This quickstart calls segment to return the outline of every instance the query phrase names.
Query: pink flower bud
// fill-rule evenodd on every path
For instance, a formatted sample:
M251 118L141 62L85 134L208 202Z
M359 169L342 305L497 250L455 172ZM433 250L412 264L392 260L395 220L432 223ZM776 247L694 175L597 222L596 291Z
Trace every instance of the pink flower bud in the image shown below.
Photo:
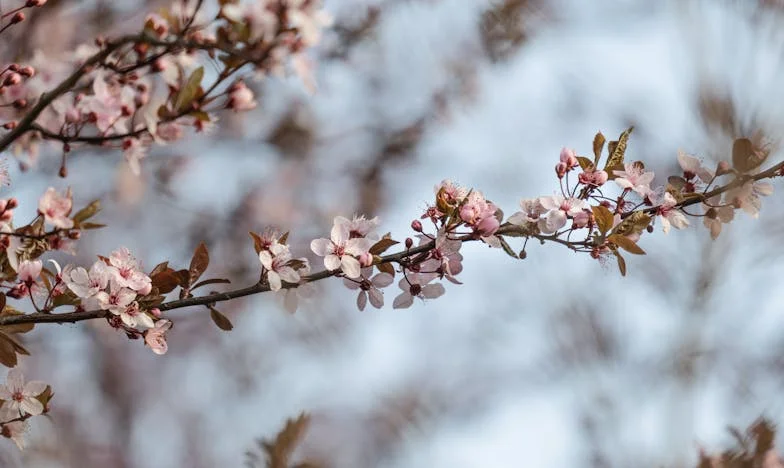
M500 224L498 220L495 216L488 216L483 219L476 225L476 229L479 234L483 236L490 236L494 234L499 228Z
M406 249L410 249L413 245L413 239L409 237L410 238L406 238L405 243Z
M418 220L413 220L411 224L411 228L416 232L422 232L423 228L422 223Z
M16 24L21 22L25 20L26 17L23 12L22 13L21 11L14 14L11 20L11 24Z
M25 4L25 6L29 8L34 7L38 7L42 6L46 4L47 0L27 0Z
M31 66L23 66L19 71L20 74L28 78L35 76L35 69Z
M555 167L555 171L559 179L563 178L568 170L567 164L563 162L559 162Z
M162 314L162 313L159 308L153 308L148 311L156 318L161 318Z
M13 72L7 75L6 75L3 81L3 86L11 86L19 84L22 80L21 74Z
M365 252L359 256L359 261L362 267L368 267L372 265L373 263L373 255L367 252Z
M591 219L591 214L586 211L582 211L574 215L573 220L573 228L578 229L587 227Z
M579 165L576 155L575 151L573 149L563 148L560 154L560 161L566 165L568 171L575 167Z
M717 177L718 176L724 175L729 173L733 170L732 169L730 165L727 161L720 161L717 166L716 173Z
M14 197L7 199L6 209L15 209L18 205L18 200Z

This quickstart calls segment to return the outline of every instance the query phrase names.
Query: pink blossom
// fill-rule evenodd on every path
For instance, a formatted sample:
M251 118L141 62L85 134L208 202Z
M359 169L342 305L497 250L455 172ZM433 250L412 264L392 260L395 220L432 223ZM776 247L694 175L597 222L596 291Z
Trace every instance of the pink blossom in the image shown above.
M671 226L677 229L683 229L689 225L689 221L681 211L675 206L677 202L673 196L669 192L665 192L661 204L657 208L657 215L661 216L662 229L665 234L669 232Z
M271 10L267 6L265 2L256 2L248 4L227 4L222 7L222 13L225 17L234 22L247 22L250 33L249 38L249 42L255 42L261 39L268 41L272 40L278 27L278 16Z
M20 263L17 271L20 281L27 283L34 283L41 274L42 266L42 262L39 260L30 261L26 260L21 262Z
M372 268L363 268L361 277L358 281L344 278L344 285L349 289L355 290L359 289L357 300L357 306L360 311L364 311L368 300L374 308L380 309L384 305L383 293L380 289L388 286L393 283L394 277L387 273L381 272L370 278L368 277L372 272Z
M480 191L472 191L467 196L459 211L460 218L468 225L474 228L474 230L484 236L491 236L498 230L500 223L496 216L497 207L492 203L487 201Z
M608 179L608 175L606 171L602 170L586 170L579 174L578 180L581 184L595 186L601 186L606 183Z
M734 206L721 205L721 196L719 195L707 200L704 206L705 212L705 216L703 216L703 225L710 230L712 240L717 239L721 232L723 225L731 222L734 218Z
M237 81L231 88L228 97L227 107L236 111L248 111L256 108L257 104L253 91L248 88L243 81Z
M153 328L154 324L152 319L150 316L140 309L138 302L133 301L123 308L108 309L113 313L119 316L123 323L129 327L134 328L142 327L147 328ZM119 312L115 312L116 309Z
M103 310L109 310L112 314L119 315L126 312L126 308L136 299L136 292L130 289L119 286L117 282L111 282L110 292L101 291L96 294L95 297L98 303L98 307Z
M463 284L455 278L463 269L462 263L463 257L459 251L462 246L462 242L458 239L450 239L443 228L437 233L435 247L428 253L429 259L420 264L420 276L432 275L433 279L434 277L442 278L446 277L450 282L457 284ZM419 245L423 245L431 240L428 236L420 235L418 237L420 241Z
M109 260L113 269L108 269L112 275L112 281L117 283L119 287L129 288L143 295L148 294L151 289L151 278L141 271L140 265L136 259L127 248L123 247L111 253Z
M638 162L624 164L625 170L621 171L617 170L612 171L616 177L615 181L621 188L633 190L641 196L645 197L651 191L650 184L653 180L655 174L651 171L645 171L643 165Z
M335 223L331 231L331 239L322 238L311 241L311 249L316 255L324 256L324 264L327 269L332 270L341 269L346 276L350 278L356 278L360 276L360 263L357 258L368 251L371 246L370 240L363 238L350 238L350 233L348 228L345 224Z
M532 199L524 199L520 201L520 206L522 210L513 214L508 220L509 223L525 227L529 227L537 224L541 215L545 214L548 210L541 205L539 197Z
M290 25L298 30L302 43L304 47L310 47L318 43L320 39L322 28L332 25L332 17L319 7L321 2L316 2L309 0L289 0L287 4L289 8L287 14Z
M358 238L363 237L375 242L380 238L375 231L380 222L377 216L371 219L366 219L364 215L358 217L355 215L352 220L346 218L338 215L334 220L334 224L343 224L347 226L351 238Z
M172 326L172 322L168 320L163 319L155 322L154 326L144 332L144 336L145 342L155 354L162 355L166 353L168 349L165 334Z
M567 219L576 215L582 211L590 209L589 205L583 200L575 198L566 198L556 195L557 196L540 197L539 202L544 209L549 210L546 214L538 219L538 226L541 232L545 234L550 234L554 233L566 225Z
M46 390L47 384L41 381L32 381L25 383L22 372L17 368L13 368L8 373L5 385L0 385L0 399L4 400L3 407L20 415L23 413L34 415L42 414L44 410L43 404L35 398Z
M54 188L50 187L39 200L38 210L44 217L45 221L56 227L63 229L69 229L73 227L73 221L67 217L72 209L72 197L70 187L62 197Z
M25 445L24 436L29 429L29 423L25 420L19 420L0 424L0 434L5 437L11 439L17 446L21 450L23 450Z
M93 297L100 291L106 288L112 275L111 271L103 261L96 261L91 267L89 272L83 267L74 267L67 265L64 269L62 274L63 280L70 290L78 297L84 299Z
M141 175L141 169L140 160L146 157L148 149L147 145L143 144L139 138L129 138L123 141L123 155L128 163L131 170L135 175Z
M435 186L434 190L436 194L436 200L449 206L456 206L463 201L470 191L452 182L451 180L445 179L439 184Z
M128 118L132 115L135 108L135 91L131 86L109 83L104 71L98 71L95 76L93 82L93 95L87 96L81 101L80 109L82 113L89 114L100 132L107 135L112 130L120 129L125 130Z
M762 202L761 197L773 194L773 185L767 182L761 181L753 181L749 180L741 186L731 190L725 194L726 199L733 203L755 219L758 218Z
M277 291L281 289L283 280L294 285L300 281L300 277L296 270L287 264L292 258L288 246L279 243L275 243L267 250L261 250L259 253L259 258L263 267L267 270L267 278L271 291Z
M441 283L428 284L435 277L432 275L424 275L416 273L409 273L399 282L399 286L403 292L394 299L393 304L393 308L397 309L410 307L413 303L413 298L418 296L421 300L438 298L445 293L445 288Z
M710 183L714 177L714 172L703 167L699 159L679 150L677 159L684 173L684 177L687 181L691 181L695 177L699 178L704 183Z

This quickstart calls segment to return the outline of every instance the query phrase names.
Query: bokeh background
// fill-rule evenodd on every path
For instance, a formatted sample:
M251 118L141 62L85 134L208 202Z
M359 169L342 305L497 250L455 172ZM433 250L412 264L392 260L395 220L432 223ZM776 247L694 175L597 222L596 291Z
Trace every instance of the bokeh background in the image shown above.
M716 451L728 443L727 424L744 428L761 415L784 422L781 392L784 383L781 239L784 229L780 196L772 196L756 221L741 213L714 243L698 218L690 230L646 235L641 244L649 255L627 259L630 273L622 279L615 268L551 245L529 244L527 259L520 262L476 244L464 246L463 285L446 284L447 295L402 311L390 308L397 288L387 290L385 309L356 311L354 294L336 280L320 283L317 296L291 316L271 294L221 304L236 328L227 334L212 325L207 309L174 310L169 353L161 358L101 322L41 327L24 337L33 355L20 361L27 377L49 381L56 392L50 419L35 419L28 448L21 455L8 440L0 441L0 466L133 468L265 466L245 453L261 454L257 439L274 437L287 420L305 410L312 419L294 457L327 467L694 467L700 446ZM675 157L679 148L713 162L729 158L732 139L761 131L774 142L771 160L782 157L775 144L784 127L784 8L778 1L514 0L326 0L335 22L316 51L318 92L311 97L296 79L250 83L260 99L257 111L241 115L223 114L217 132L153 150L139 179L129 173L118 152L80 152L71 156L68 179L57 179L58 153L44 151L35 167L24 173L12 166L12 185L1 194L20 198L19 220L34 215L38 197L47 186L73 187L77 207L100 196L108 228L85 235L75 256L57 259L84 265L120 246L128 246L150 268L164 259L185 266L199 241L209 244L212 261L208 275L247 285L257 281L259 267L248 232L271 226L290 231L294 255L309 255L308 240L327 234L335 215L376 214L397 240L411 235L408 225L433 198L432 187L446 177L478 189L511 215L521 198L553 194L557 187L553 169L562 145L586 155L597 130L612 138L634 124L627 158L641 159L660 176L678 172ZM54 56L96 36L134 30L162 2L49 0L23 32L9 31L4 57L26 57L38 50Z

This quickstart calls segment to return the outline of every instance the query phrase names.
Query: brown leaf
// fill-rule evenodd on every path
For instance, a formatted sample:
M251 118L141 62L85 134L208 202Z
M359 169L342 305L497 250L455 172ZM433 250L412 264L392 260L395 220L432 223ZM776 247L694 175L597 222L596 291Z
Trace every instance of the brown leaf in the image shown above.
M257 254L259 254L262 249L263 241L261 237L256 233L251 231L249 234L251 236L254 241L254 248Z
M589 159L585 157L579 156L578 155L577 159L580 166L582 170L586 171L590 171L594 169L594 163Z
M615 166L622 165L624 162L625 153L630 135L635 127L630 127L621 134L617 142L610 142L608 147L609 151L609 155L604 169L610 176L610 171L609 169Z
M742 173L746 173L759 167L766 161L769 152L762 148L755 148L753 142L747 138L739 138L734 141L732 151L732 162L735 169Z
M613 252L617 259L619 270L622 276L626 277L626 264L624 259L621 255L617 250L613 250Z
M151 277L156 275L168 269L168 261L167 261L160 263L154 267L149 276Z
M210 312L210 316L213 322L222 330L226 331L230 331L233 329L233 325L229 319L219 311L213 307L209 306Z
M71 218L77 226L83 222L97 214L101 210L101 205L100 200L96 199L80 210Z
M506 253L510 256L516 259L520 259L519 258L516 253L511 247L505 240L502 236L497 236L504 251Z
M199 67L193 71L187 81L180 90L174 100L174 108L176 112L182 112L186 110L198 96L201 84L204 74L204 67Z
M290 458L296 446L300 443L306 432L309 425L310 419L305 413L301 413L296 419L288 419L283 429L277 435L274 441L263 441L262 444L268 457L268 467L273 468L288 468Z
M645 251L638 246L634 241L625 236L617 234L614 234L609 236L607 240L620 247L626 251L633 254L640 255L645 255Z
M285 245L287 244L287 241L289 234L288 230L287 232L282 235L278 240L278 243Z
M151 277L153 287L157 288L161 294L167 294L180 285L182 277L172 269L167 267L165 270Z
M369 253L373 255L379 255L381 254L391 247L400 243L390 238L382 238L370 248Z
M395 272L394 268L391 263L380 263L376 265L377 269L381 272L390 274L394 277L395 276Z
M207 248L204 242L201 242L195 250L189 267L190 283L194 282L202 275L209 265L209 256Z
M0 334L0 364L10 368L16 366L17 362L17 358L15 349L13 345L10 341L6 339L4 334Z
M604 234L612 228L613 224L613 220L614 216L607 208L601 205L593 206L591 208L595 219L600 233Z
M600 159L602 151L606 141L606 139L602 133L598 132L595 136L593 143L593 151L595 156L594 165L597 165Z

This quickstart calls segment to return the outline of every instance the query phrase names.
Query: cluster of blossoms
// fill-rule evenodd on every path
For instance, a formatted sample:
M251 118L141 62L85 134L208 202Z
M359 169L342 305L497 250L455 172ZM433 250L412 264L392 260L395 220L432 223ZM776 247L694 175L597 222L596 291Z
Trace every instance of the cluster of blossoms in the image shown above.
M322 29L332 21L321 7L321 2L312 0L257 0L247 3L222 2L217 15L208 19L202 11L202 1L177 0L168 8L147 16L141 33L113 39L98 38L95 43L79 46L70 56L54 58L37 53L27 65L9 64L0 74L0 126L9 133L0 136L0 151L14 144L16 153L29 156L22 163L23 168L35 162L42 139L62 144L63 157L60 175L67 175L66 156L78 146L97 145L121 149L131 169L138 174L141 170L140 163L153 143L164 144L181 139L189 128L199 132L209 131L219 119L218 113L226 108L237 112L253 110L257 105L254 93L245 81L271 75L284 76L288 65L310 89L314 89L313 67L307 57L308 50L319 42ZM205 75L206 63L217 63L221 66L211 83ZM70 80L75 83L69 89L60 89L59 84ZM30 108L30 103L46 103Z

